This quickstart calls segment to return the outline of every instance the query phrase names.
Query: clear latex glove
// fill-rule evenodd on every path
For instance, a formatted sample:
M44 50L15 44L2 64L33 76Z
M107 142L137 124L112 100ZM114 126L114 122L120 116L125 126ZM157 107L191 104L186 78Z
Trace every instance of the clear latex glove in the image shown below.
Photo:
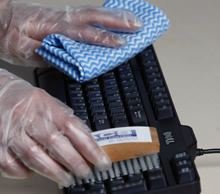
M42 41L47 35L57 33L62 34L75 40L87 43L92 44L116 48L120 47L126 44L126 40L112 32L108 31L133 32L141 29L143 25L142 21L138 18L130 11L123 9L115 9L100 7L79 7L77 8L67 7L66 11L51 7L30 3L24 3L8 0L0 0L0 58L14 64L29 66L48 66L48 64L39 56L35 53L35 49L40 47Z
M107 170L111 165L111 161L97 144L88 132L88 127L80 119L73 115L73 111L65 105L42 90L34 87L27 82L8 72L0 68L0 157L0 172L4 177L17 178L25 178L33 171L41 174L56 182L61 186L68 186L73 183L71 173L81 178L87 178L92 174L85 159L96 166L100 170Z

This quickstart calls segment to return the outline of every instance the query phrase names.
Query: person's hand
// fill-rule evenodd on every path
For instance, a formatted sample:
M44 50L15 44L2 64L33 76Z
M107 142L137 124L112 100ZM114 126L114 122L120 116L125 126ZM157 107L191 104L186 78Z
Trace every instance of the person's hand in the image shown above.
M133 32L140 30L143 25L142 21L138 18L130 11L123 9L115 9L100 7L79 7L77 8L67 7L66 11L55 8L29 3L24 3L8 0L0 0L0 58L9 62L16 64L30 66L43 66L48 65L40 56L35 53L35 49L41 47L41 42L47 35L57 33L62 34L74 40L92 44L116 48L120 47L126 44L126 40L120 36L110 31Z
M91 172L85 160L89 161L100 170L107 170L111 165L111 161L101 148L97 144L88 132L88 127L80 119L73 115L73 111L65 105L42 90L34 87L27 82L0 68L0 157L0 172L4 177L15 178L25 178L33 171L49 178L62 186L68 186L73 182L71 174L81 178L85 178L90 176Z

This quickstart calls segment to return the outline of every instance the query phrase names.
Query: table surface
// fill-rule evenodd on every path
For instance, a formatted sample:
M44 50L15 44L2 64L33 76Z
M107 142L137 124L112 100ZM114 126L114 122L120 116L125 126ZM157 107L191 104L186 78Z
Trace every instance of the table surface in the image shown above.
M220 104L219 100L220 96L220 64L219 60L220 46L220 41L219 37L220 31L219 19L220 19L220 0L186 0L182 1L170 0L163 1L155 0L149 0L149 2L157 6L165 12L169 18L171 23L170 29L154 43L155 48L167 82L173 101L182 124L192 126L198 142L198 147L205 148L211 148L220 147L220 124L219 120L220 114ZM58 189L57 185L49 180L38 175L36 175L24 180L11 180L0 177L0 194L60 194L63 192ZM203 156L196 158L196 163L201 180L202 193L207 194L218 194L220 190L218 177L220 176L220 154L212 155ZM54 5L63 8L67 5L79 6L80 5L87 5L88 0L33 0L33 2ZM24 68L13 66L11 67L8 63L1 62L1 67L7 68L22 77L32 82L32 74L26 72L31 72L32 68ZM90 0L90 5L101 5L105 1L97 0Z

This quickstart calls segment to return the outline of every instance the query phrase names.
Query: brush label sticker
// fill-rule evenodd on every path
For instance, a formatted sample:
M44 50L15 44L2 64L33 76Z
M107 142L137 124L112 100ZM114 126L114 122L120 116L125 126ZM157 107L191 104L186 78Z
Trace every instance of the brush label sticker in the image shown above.
M110 145L114 144L125 143L131 143L133 142L138 143L142 142L140 143L152 142L151 134L150 129L149 127L141 127L134 126L130 127L124 127L108 129L91 133L91 134L99 145L100 146Z

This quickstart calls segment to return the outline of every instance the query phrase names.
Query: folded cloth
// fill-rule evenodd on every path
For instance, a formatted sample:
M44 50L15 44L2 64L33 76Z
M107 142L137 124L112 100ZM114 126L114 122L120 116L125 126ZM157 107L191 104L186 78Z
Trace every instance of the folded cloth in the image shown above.
M77 42L59 34L52 34L48 36L44 39L42 43L42 47L36 50L39 55L43 56L46 61L67 75L79 82L84 82L96 77L118 66L133 57L155 41L159 37L169 28L169 21L167 17L161 10L154 6L142 0L107 0L103 6L107 7L116 8L122 8L129 9L132 11L143 21L144 25L143 29L135 33L117 33L121 36L125 37L127 40L127 45L124 47L116 49L112 48L108 48L99 46L90 45L83 43Z

